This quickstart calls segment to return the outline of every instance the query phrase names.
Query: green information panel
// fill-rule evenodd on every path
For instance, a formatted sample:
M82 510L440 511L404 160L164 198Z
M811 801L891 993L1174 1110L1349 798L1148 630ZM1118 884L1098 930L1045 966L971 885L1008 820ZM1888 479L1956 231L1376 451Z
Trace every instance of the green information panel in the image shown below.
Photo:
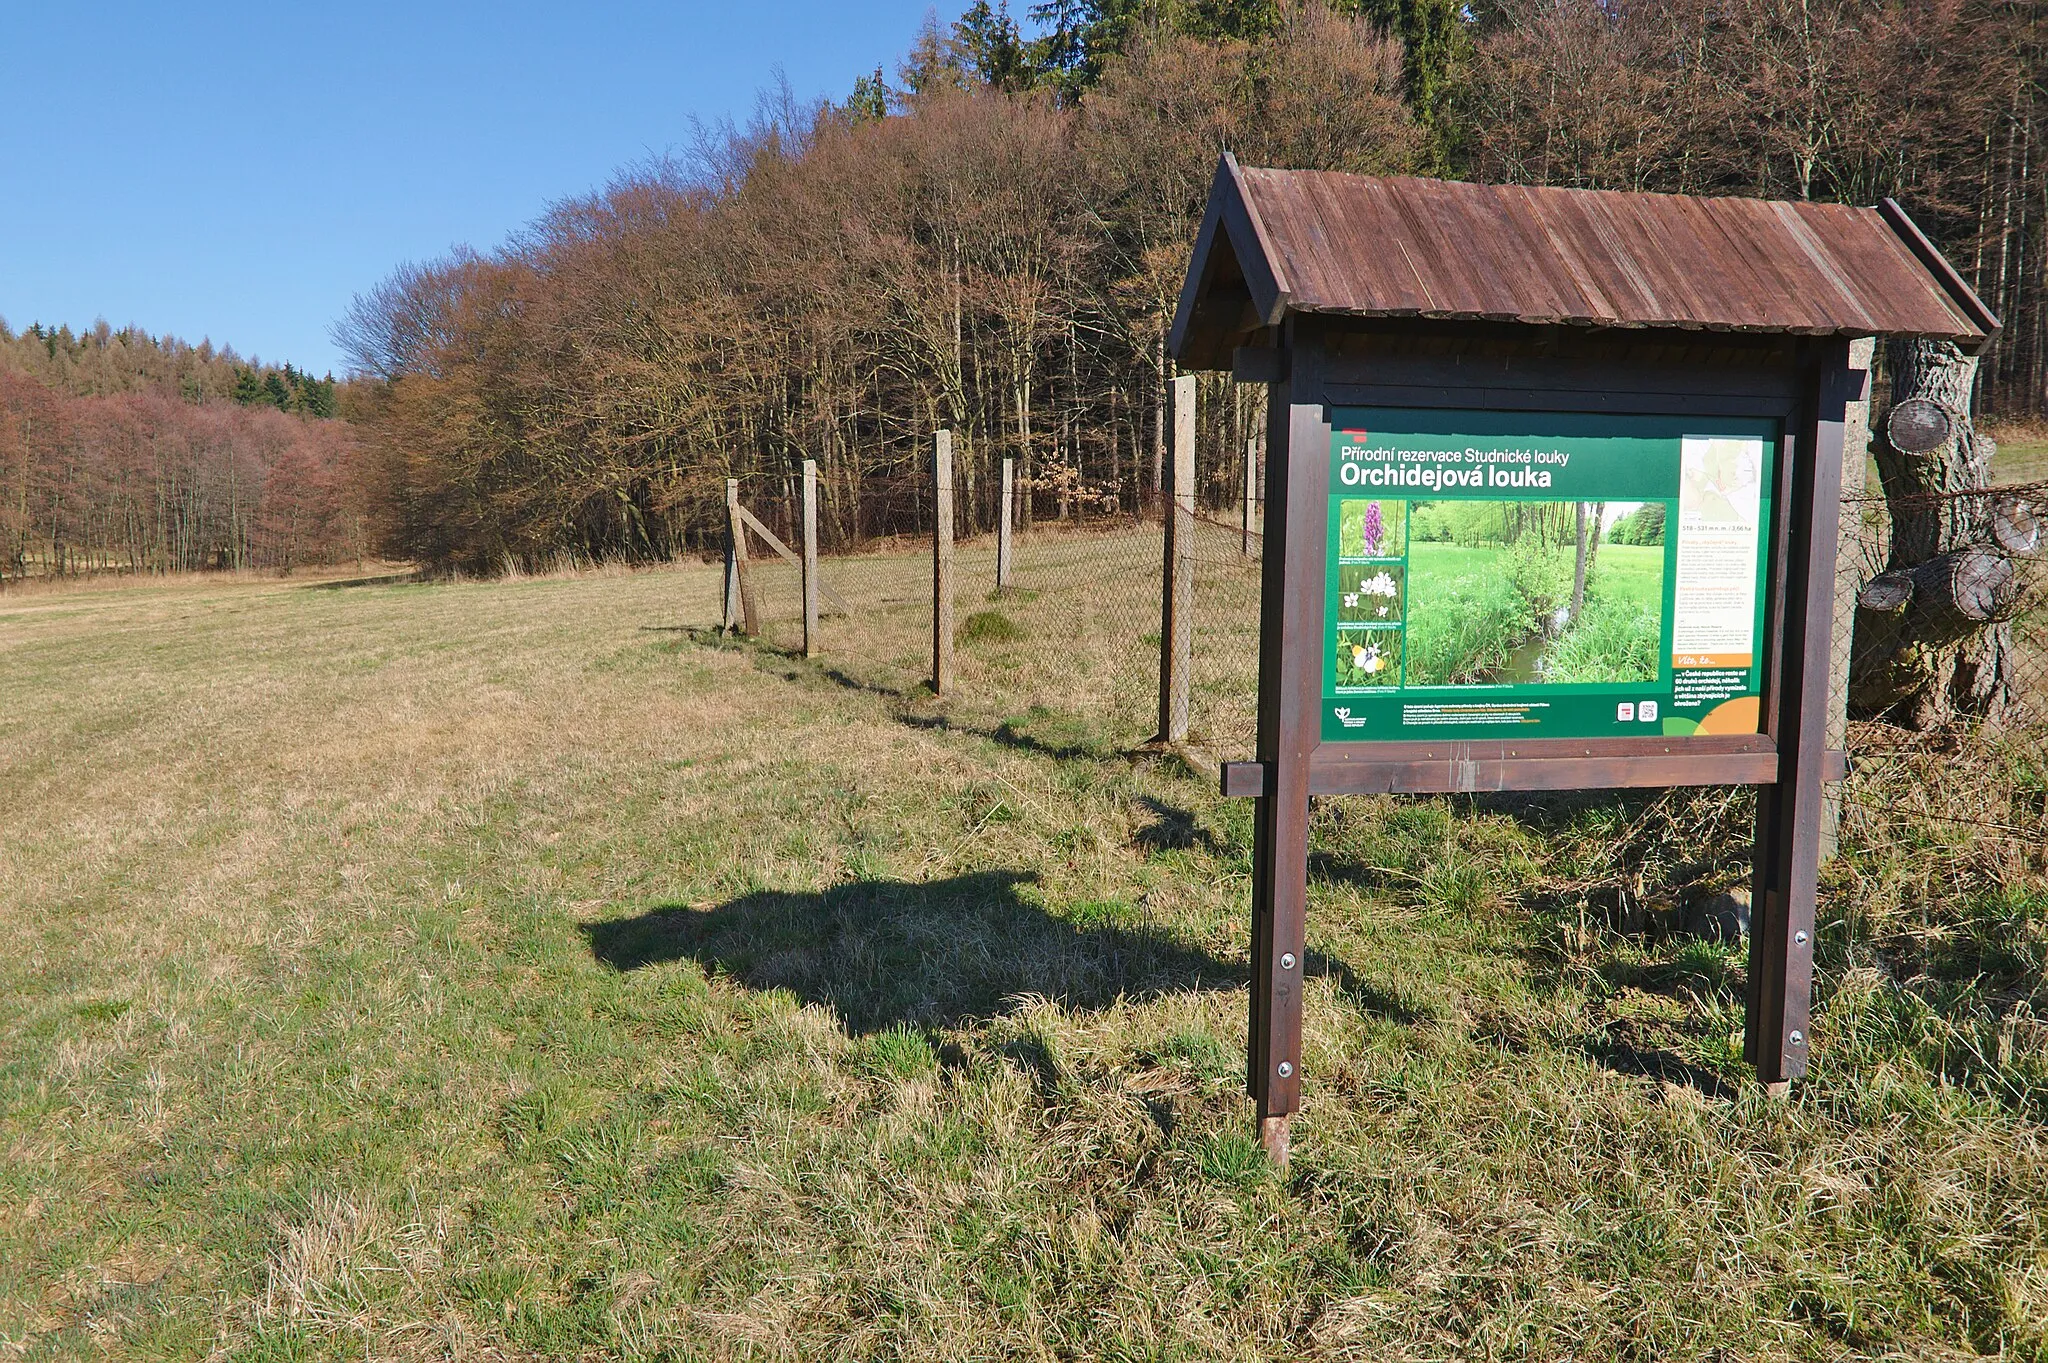
M1334 408L1321 730L1324 741L1560 738L1755 733L1758 727L1773 477L1779 437L1776 421L1371 408Z

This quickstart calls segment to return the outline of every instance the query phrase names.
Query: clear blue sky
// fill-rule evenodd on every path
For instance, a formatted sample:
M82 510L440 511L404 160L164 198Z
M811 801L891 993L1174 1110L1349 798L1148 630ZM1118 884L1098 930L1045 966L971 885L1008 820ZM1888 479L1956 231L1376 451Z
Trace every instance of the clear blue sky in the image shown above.
M844 98L856 77L882 63L892 77L931 0L748 0L744 3L533 3L529 1L242 5L0 0L0 85L10 114L0 122L0 314L17 330L34 321L88 325L96 318L230 345L268 361L341 372L327 329L353 296L402 260L432 257L461 242L489 249L556 200L600 187L618 167L691 143L691 118L745 120L779 68L799 98Z

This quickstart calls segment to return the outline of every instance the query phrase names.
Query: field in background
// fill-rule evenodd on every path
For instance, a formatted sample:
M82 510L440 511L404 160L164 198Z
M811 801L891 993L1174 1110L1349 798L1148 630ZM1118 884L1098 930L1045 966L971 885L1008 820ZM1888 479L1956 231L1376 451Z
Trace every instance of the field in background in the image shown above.
M1314 818L1305 1106L1286 1182L1262 1164L1241 1090L1250 812L1167 760L1127 755L1152 712L1147 641L1115 626L1134 600L1156 613L1158 542L1134 530L1128 578L1102 572L1104 545L1035 533L1022 596L993 603L1021 637L987 625L962 643L958 700L922 695L922 555L827 564L865 620L829 624L818 664L715 636L716 566L440 586L205 582L0 597L0 807L0 1358L1445 1358L2048 1356L2048 900L2042 865L2043 772L1991 755L1904 754L1860 763L1844 858L1826 871L1814 1075L1783 1104L1762 1095L1739 1062L1741 951L1670 932L1681 891L1741 876L1748 803L1738 794L1566 801L1325 801ZM1248 722L1250 574L1221 530L1202 546L1196 709L1224 740Z

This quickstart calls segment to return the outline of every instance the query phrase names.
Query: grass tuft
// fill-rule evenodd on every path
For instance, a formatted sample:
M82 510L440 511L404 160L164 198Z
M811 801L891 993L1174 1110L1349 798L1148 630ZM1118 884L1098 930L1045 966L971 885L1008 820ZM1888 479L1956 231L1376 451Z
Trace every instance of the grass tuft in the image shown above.
M1026 637L1023 628L1001 611L988 610L971 613L959 627L958 638L967 643L1004 643L1017 641Z

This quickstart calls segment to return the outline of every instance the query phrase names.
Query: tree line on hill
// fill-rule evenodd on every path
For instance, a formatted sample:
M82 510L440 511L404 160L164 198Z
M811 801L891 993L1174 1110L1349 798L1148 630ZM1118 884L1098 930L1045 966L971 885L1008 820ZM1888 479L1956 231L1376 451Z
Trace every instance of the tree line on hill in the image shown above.
M362 556L371 546L351 457L354 445L349 427L333 417L338 395L334 380L243 360L233 351L101 324L83 334L34 324L17 335L0 322L0 580L104 571L163 572L218 568L288 569Z
M1972 0L1337 0L1047 0L1026 32L1006 10L980 0L951 26L926 25L892 82L877 70L837 106L769 99L753 125L704 138L692 158L630 168L599 194L563 202L497 250L405 266L358 299L336 334L366 380L349 408L366 439L366 494L385 550L445 566L487 567L569 549L655 557L718 542L726 476L746 477L750 500L791 495L801 458L820 461L827 540L844 543L917 525L932 430L952 427L963 527L986 528L995 513L998 459L1015 456L1037 516L1134 505L1158 488L1171 366L1162 344L1217 156L1226 148L1250 164L1646 190L1904 201L2011 324L1983 379L1988 410L2031 413L2042 406L2044 227L2036 97L2044 23L2035 8ZM1205 377L1204 455L1222 505L1257 404Z

